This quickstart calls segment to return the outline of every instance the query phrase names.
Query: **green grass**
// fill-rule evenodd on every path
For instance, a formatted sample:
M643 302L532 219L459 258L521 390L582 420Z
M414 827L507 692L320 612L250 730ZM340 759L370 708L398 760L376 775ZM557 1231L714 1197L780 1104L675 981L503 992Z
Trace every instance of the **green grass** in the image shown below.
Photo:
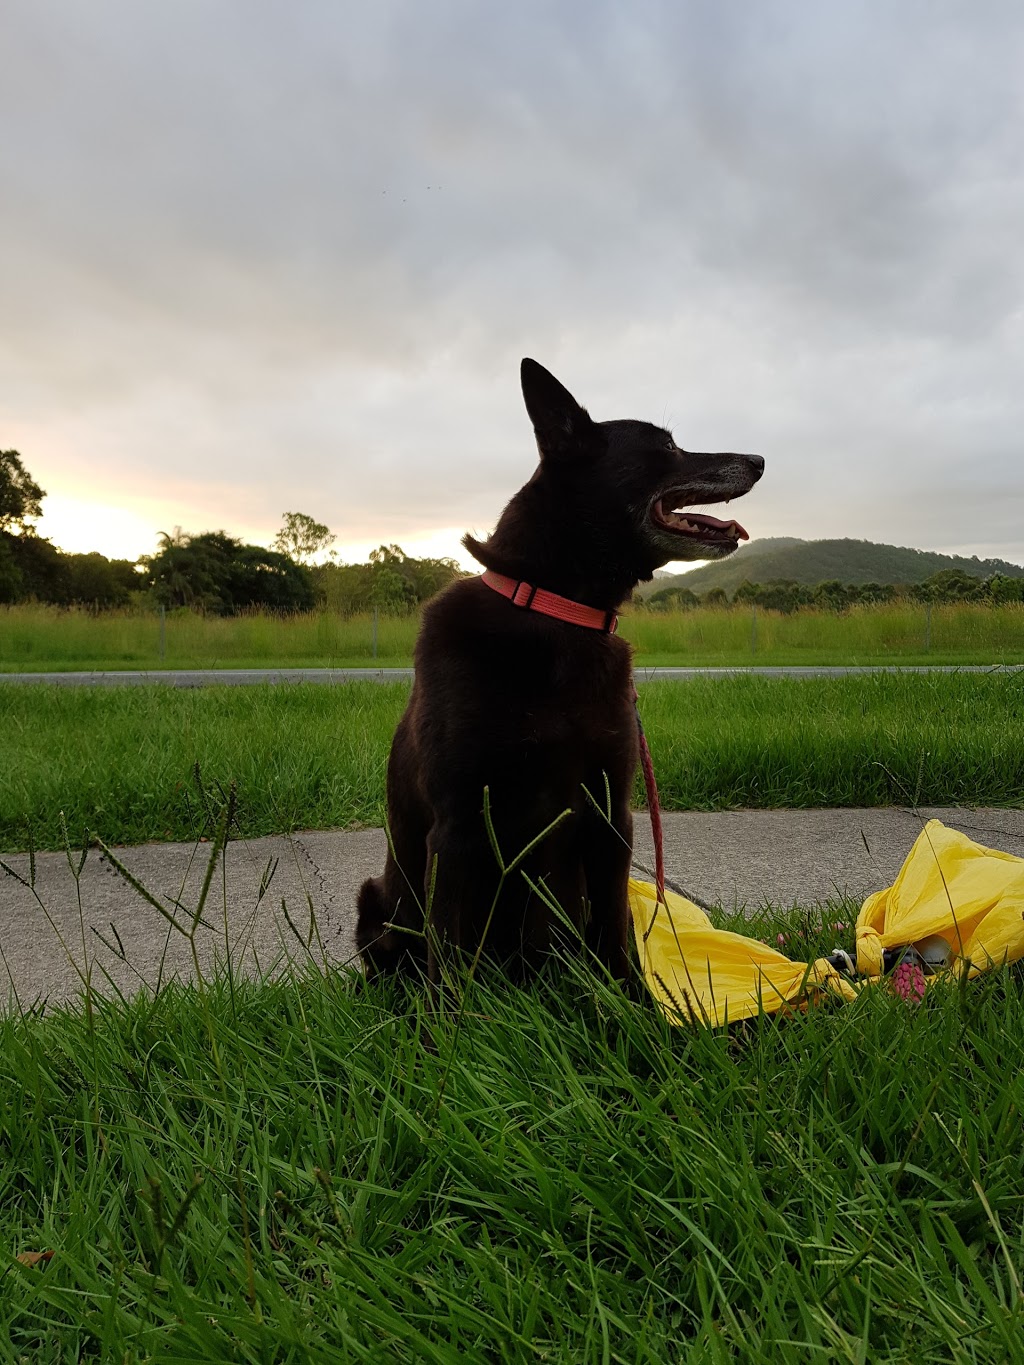
M846 614L804 610L790 615L745 607L660 614L635 612L623 618L622 633L635 644L638 663L663 666L842 665L1024 663L1024 606L1017 604L997 607L963 604L933 607L929 615L923 605L902 602L882 606L853 608Z
M193 775L197 763L210 790L237 783L239 831L247 837L299 828L349 827L384 822L384 770L391 737L408 695L407 685L359 685L180 689L157 686L118 688L4 687L0 693L0 849L61 848L60 810L74 836L87 829L110 843L192 838L202 822ZM1024 801L1024 675L940 675L884 674L832 679L794 680L750 676L643 685L641 703L665 809L884 805L889 803L1019 805Z
M340 618L321 611L278 618L254 611L230 618L204 617L183 610L167 615L162 656L160 619L152 613L110 611L95 616L86 611L30 606L0 607L0 671L43 671L243 667L345 667L400 666L410 664L419 618L379 618L375 653L373 617ZM946 664L1024 663L1024 606L960 604L931 608L906 602L853 609L844 615L806 610L790 616L742 607L667 613L629 611L622 618L621 633L636 646L638 662L648 665L706 666L923 663Z
M0 1019L0 1333L5 1359L22 1361L431 1362L872 1362L1003 1362L1021 1359L1024 1192L1019 1120L1024 1101L1024 975L1013 968L909 1006L878 988L852 1004L751 1022L723 1033L669 1027L646 997L632 1001L574 964L527 991L480 980L464 991L464 1014L434 1011L423 992L358 987L346 973L297 970L271 983L219 978L157 995ZM763 915L758 932L809 931L808 956L833 941L817 921ZM14 1257L47 1249L50 1262L29 1269Z
M377 654L373 649L374 625L372 615L343 618L320 612L278 616L252 611L229 617L205 616L188 611L168 612L164 628L165 656L160 653L161 625L157 614L115 610L94 615L82 610L30 605L0 608L0 671L50 671L246 667L361 667L410 665L419 617L380 617L377 623Z

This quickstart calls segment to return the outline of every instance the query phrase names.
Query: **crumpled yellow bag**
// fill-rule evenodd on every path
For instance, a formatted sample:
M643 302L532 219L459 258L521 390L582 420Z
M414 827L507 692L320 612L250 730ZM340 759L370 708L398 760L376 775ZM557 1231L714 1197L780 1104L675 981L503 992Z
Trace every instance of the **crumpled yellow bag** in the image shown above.
M1024 956L1024 859L984 847L933 819L922 829L893 885L866 899L856 925L857 970L867 980L854 985L823 958L809 964L796 963L757 940L714 928L703 910L679 894L669 891L660 906L652 884L631 879L629 897L638 951L646 985L673 1022L691 1020L713 1026L788 1007L800 1007L824 995L853 1000L862 986L881 976L883 950L917 943L937 934L951 947L950 969L925 980L936 980L950 971L975 973Z
M1024 956L1024 859L979 844L933 819L924 826L892 886L871 896L864 902L856 924L857 972L870 977L882 973L882 950L914 943L937 934L950 944L953 969L974 974Z

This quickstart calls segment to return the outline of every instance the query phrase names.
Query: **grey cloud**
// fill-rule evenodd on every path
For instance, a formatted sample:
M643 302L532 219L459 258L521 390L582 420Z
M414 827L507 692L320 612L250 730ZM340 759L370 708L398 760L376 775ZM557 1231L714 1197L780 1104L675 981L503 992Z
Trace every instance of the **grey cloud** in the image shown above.
M0 359L17 421L59 424L71 460L76 430L115 483L175 467L187 501L206 480L229 518L228 491L244 475L247 516L275 518L287 490L312 499L337 528L490 521L531 464L530 440L516 392L516 362L526 352L561 370L597 415L670 415L685 445L760 449L773 463L756 499L766 530L877 535L918 515L920 544L950 544L971 508L968 542L1024 543L1009 525L1021 430L1022 279L1024 18L1013 3L946 4L582 5L183 3L156 8L115 0L91 6L23 0L9 7L0 85L1 175L9 204L0 221ZM960 469L969 464L979 503L961 502Z

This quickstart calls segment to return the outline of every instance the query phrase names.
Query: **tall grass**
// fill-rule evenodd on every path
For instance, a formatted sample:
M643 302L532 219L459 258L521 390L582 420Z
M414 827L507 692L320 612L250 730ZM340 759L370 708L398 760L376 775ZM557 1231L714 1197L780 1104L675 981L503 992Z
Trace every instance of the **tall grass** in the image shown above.
M526 991L483 980L466 989L461 1015L433 1009L423 992L358 986L345 973L296 970L278 981L251 982L223 973L196 988L0 1020L0 1334L9 1360L392 1362L751 1362L1004 1362L1021 1359L1024 1187L1019 1136L1024 1094L1024 980L1012 969L910 1006L879 989L848 1006L758 1019L729 1033L668 1026L657 1011L572 964ZM15 1257L53 1253L33 1266Z
M61 847L60 809L74 832L89 829L111 843L191 838L195 831L194 765L199 762L208 784L238 784L240 832L253 836L299 828L324 828L383 823L385 766L392 735L408 696L408 686L361 683L330 687L301 686L182 689L159 686L101 689L46 686L0 688L0 848ZM830 679L794 680L744 676L642 685L641 704L664 806L669 809L854 805L895 803L1020 805L1024 799L1024 674L879 674Z
M114 610L93 615L85 610L32 605L0 608L0 671L96 668L129 669L263 666L329 667L404 664L410 663L419 618L363 615L345 618L322 611L277 616L254 610L223 618L184 610L168 612L162 625L159 613Z
M745 606L664 613L634 611L623 617L622 634L634 644L639 661L660 663L692 661L704 664L851 664L992 662L1003 663L1024 661L1024 605L1018 603L993 606L965 603L934 606L900 602L892 604L859 605L842 614L808 609L789 614Z
M410 663L419 617L360 616L342 618L323 611L281 617L247 611L229 619L183 611L169 612L163 624L155 613L110 611L101 614L32 605L0 608L0 671L290 666L297 667L398 665ZM1024 604L933 606L898 603L855 607L843 615L806 609L788 616L746 606L665 613L626 611L620 632L636 646L638 662L651 665L842 664L1024 662Z

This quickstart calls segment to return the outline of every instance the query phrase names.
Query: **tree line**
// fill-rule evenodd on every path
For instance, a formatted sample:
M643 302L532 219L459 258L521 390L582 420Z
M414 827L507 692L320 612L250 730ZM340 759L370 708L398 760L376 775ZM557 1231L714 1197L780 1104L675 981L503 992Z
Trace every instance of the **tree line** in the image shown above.
M345 615L378 609L390 615L410 612L463 572L453 559L412 558L396 545L380 546L365 564L311 563L312 557L328 549L335 539L329 528L303 513L286 512L272 548L248 544L222 530L188 534L179 528L159 534L157 552L134 561L89 554L67 554L38 533L35 523L42 515L43 489L32 479L17 450L0 451L0 604L34 601L62 606L86 606L96 610L127 606L183 608L227 616L251 608L282 612L305 611L320 605Z
M755 584L746 579L731 596L721 587L700 594L679 585L657 591L636 604L652 611L687 610L699 607L718 607L747 604L789 614L804 608L842 612L856 605L870 605L904 601L940 604L971 602L993 605L1024 602L1024 579L997 574L982 579L958 569L938 571L922 582L910 584L845 584L838 580L827 580L812 586L791 580L775 580Z

